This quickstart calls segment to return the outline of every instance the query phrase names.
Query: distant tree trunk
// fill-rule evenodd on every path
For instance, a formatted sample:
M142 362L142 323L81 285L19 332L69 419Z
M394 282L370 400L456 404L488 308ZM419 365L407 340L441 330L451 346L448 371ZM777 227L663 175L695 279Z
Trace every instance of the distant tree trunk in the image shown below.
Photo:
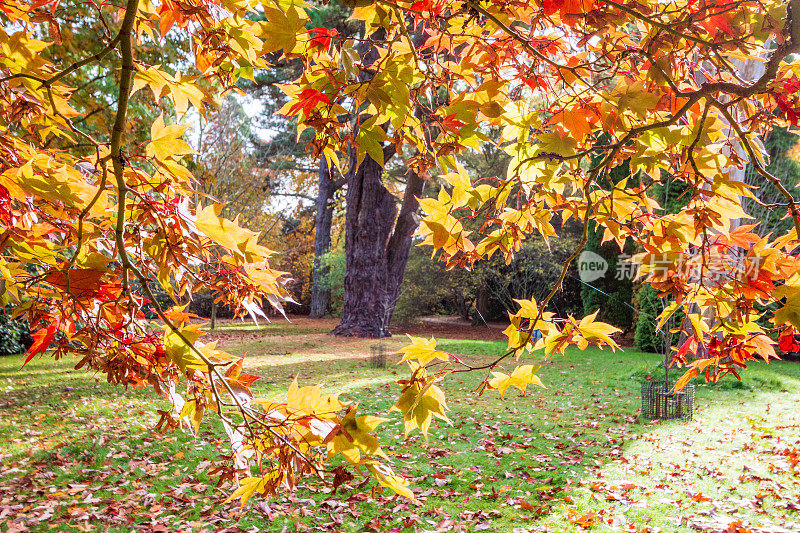
M476 315L473 319L472 326L487 326L486 320L489 310L488 306L489 302L489 291L485 281L483 281L479 286L477 290L476 301L475 303Z
M321 262L323 255L330 251L331 243L331 234L333 211L333 194L337 188L325 158L323 156L319 163L319 184L316 208L314 255L311 302L309 318L322 318L329 309L331 294L330 288L323 285L323 280L328 275L330 268Z
M367 154L361 165L347 179L345 243L346 260L343 315L340 323L331 333L335 335L379 338L391 335L389 325L400 290L408 258L412 235L416 227L417 197L422 193L423 179L415 173L409 171L405 194L399 214L394 196L383 186L382 179L383 168Z
M212 294L212 301L210 328L212 330L216 329L216 324L218 304Z
M469 313L471 305L464 296L457 288L453 287L452 294L452 298L456 309L458 314L461 318L466 320L470 320L470 313Z

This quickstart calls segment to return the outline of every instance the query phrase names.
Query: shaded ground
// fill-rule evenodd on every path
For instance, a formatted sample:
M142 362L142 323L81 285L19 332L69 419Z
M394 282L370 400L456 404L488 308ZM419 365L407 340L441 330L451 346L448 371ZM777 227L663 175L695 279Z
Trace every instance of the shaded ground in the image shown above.
M220 503L233 487L218 487L207 471L226 447L215 424L205 422L197 439L175 431L163 436L150 431L164 402L143 391L126 393L103 384L87 373L70 371L70 361L37 360L20 371L20 357L0 358L0 437L5 444L0 455L0 531L65 531L103 529L114 531L308 531L666 531L799 531L800 469L800 366L787 363L761 365L745 374L744 383L729 381L698 388L698 414L692 423L644 423L637 420L639 381L655 368L657 355L590 350L558 356L539 372L549 389L522 395L510 390L503 401L493 392L477 397L471 394L484 375L458 375L445 382L453 424L433 428L428 443L418 435L403 438L401 417L388 412L399 390L393 382L404 373L402 366L374 370L366 364L371 345L381 341L389 352L404 344L402 337L376 341L332 338L299 321L293 325L275 324L258 330L245 326L225 325L222 342L232 353L249 353L247 368L266 377L258 382L260 395L279 398L295 375L302 383L319 382L360 402L360 409L391 418L380 437L397 470L409 477L422 504L418 507L359 482L336 494L305 489L282 498L257 501L241 510L234 504ZM439 342L442 349L480 361L505 349L501 342L450 339Z
M429 316L412 323L396 324L391 327L392 337L404 339L406 334L417 336L456 339L506 341L503 331L508 325L507 321L489 321L487 325L473 326L468 320L455 316ZM329 333L340 321L335 318L311 319L305 316L290 315L291 324L279 320L262 329L277 335L291 335L307 333ZM239 320L221 320L215 335L222 339L232 334L235 338L254 331L252 323L246 323ZM617 334L612 336L619 345L625 347L633 347L633 336Z
M469 322L458 317L425 317L416 323L392 325L391 331L394 338L400 337L405 340L405 335L409 334L417 336L479 340L506 340L501 331L508 325L500 322L490 322L489 327L483 326L473 327ZM340 321L334 318L311 319L305 316L290 315L291 326L281 321L276 321L265 329L279 335L310 333L329 333ZM237 320L221 320L216 335L223 338L232 334L236 336L252 331L252 323L247 323Z

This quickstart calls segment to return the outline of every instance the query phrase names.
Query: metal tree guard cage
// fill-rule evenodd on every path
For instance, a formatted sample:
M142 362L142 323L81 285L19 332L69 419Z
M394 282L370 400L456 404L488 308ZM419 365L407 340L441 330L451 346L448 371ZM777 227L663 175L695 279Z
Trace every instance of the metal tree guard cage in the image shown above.
M384 344L377 344L370 347L371 352L369 360L369 366L373 368L384 369L387 367L387 356Z
M692 421L694 409L695 391L694 385L686 385L681 391L671 392L671 387L667 382L661 381L643 382L641 389L642 403L642 414L644 418L650 419L673 420Z
M668 346L667 352L664 356L664 381L647 381L643 383L641 388L642 406L642 414L644 418L649 419L674 420L691 421L693 417L695 398L695 385L686 384L680 391L673 391L669 378L669 371L672 361Z

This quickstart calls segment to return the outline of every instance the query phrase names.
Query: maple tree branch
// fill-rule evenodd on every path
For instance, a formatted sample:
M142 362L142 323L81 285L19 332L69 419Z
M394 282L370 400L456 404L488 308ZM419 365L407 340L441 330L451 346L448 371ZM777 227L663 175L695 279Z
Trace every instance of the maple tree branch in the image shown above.
M701 97L700 95L692 95L682 107L670 118L657 122L635 127L628 131L624 137L615 143L601 146L594 146L572 155L566 156L552 152L540 152L534 155L521 160L517 165L516 170L524 163L541 159L546 159L557 160L561 162L570 160L581 159L593 153L611 150L614 157L624 145L639 134L651 130L672 125L685 115L689 110ZM597 166L601 167L606 164L606 158ZM591 172L595 169L590 169L590 174Z
M88 134L78 129L71 120L58 110L53 94L52 87L48 85L44 85L48 98L51 105L52 113L63 120L73 133L75 133L85 139L88 143L94 147L99 157L99 148L101 143L96 140Z
M107 46L100 51L94 54L74 63L54 76L47 80L46 85L50 85L56 82L80 68L91 63L102 60L107 55L117 47L124 37L121 29L117 35ZM127 39L130 39L130 32L132 28L132 21L128 31Z
M106 104L101 106L94 109L73 122L73 124L79 124L85 122L90 118L95 115L111 107L111 104Z
M397 5L393 5L393 10L400 23L398 25L401 32L408 42L410 48L414 59L415 65L420 71L422 70L421 66L422 64L420 61L416 50L417 46L413 39L410 36L407 29L401 14L400 10Z
M697 90L686 93L682 93L678 96L685 96L697 94L710 97L711 93L720 92L734 94L743 98L747 98L764 91L770 81L774 80L782 62L789 55L800 52L800 0L791 0L787 5L787 21L785 29L790 37L775 48L765 66L765 70L759 79L749 85L741 85L729 82L709 82L701 84Z
M722 43L712 43L697 37L685 34L673 28L671 25L663 23L646 16L639 12L613 0L606 0L606 3L613 6L622 11L646 23L679 37L711 48L718 44L724 44Z
M652 54L642 49L642 50L637 51L645 56L650 62L651 66L657 70L667 83L667 84L673 92L673 93L677 95L681 93L681 92L674 80L670 77L667 73L656 61Z
M546 308L550 301L561 288L566 277L571 264L580 254L584 249L588 241L588 233L589 223L591 219L591 210L592 202L588 191L593 182L597 172L602 167L597 167L597 169L589 178L583 188L587 203L583 222L582 235L581 239L575 249L563 264L559 277L548 294L540 303L536 317L530 322L526 337L523 341L513 348L508 350L493 361L484 365L476 366L469 365L460 360L458 362L466 368L453 370L454 373L481 370L490 370L496 367L504 360L513 354L519 349L527 345L533 335L536 325L541 319Z
M110 157L112 161L118 192L118 203L117 218L115 230L115 240L123 267L122 274L123 293L127 293L129 286L127 271L133 266L125 249L124 235L126 200L128 188L124 176L124 163L122 151L122 140L126 123L127 111L132 85L132 80L135 67L133 58L131 34L138 9L139 0L128 0L126 5L124 18L117 37L113 40L120 45L122 61L118 97L117 109L110 142Z
M131 84L135 67L133 59L131 35L139 0L128 0L125 16L118 35L122 58L122 69L120 81L117 112L112 132L110 157L112 161L118 190L118 209L115 233L117 249L122 265L123 294L130 290L128 281L127 272L132 272L154 305L157 314L165 323L170 330L199 357L220 381L235 403L251 436L255 436L255 432L251 426L248 417L258 420L255 416L249 413L213 361L205 354L200 351L166 315L150 289L147 279L131 261L125 248L124 235L126 200L128 190L124 177L124 163L122 151L122 137L125 129L127 109L131 90ZM303 458L312 468L317 469L313 461L271 428L267 428L270 433ZM209 380L213 382L214 377L209 374ZM216 392L216 387L211 385Z
M525 50L536 57L555 68L562 79L564 79L561 70L566 70L573 74L575 77L588 85L590 85L578 71L578 67L563 65L549 58L531 45L529 41L494 15L489 12L484 8L476 0L470 0L468 5L489 19L504 32L522 45Z
M101 178L98 186L98 190L78 216L77 231L77 238L76 249L70 260L66 269L67 271L66 281L67 287L67 292L69 292L69 284L70 282L68 272L72 267L80 254L83 242L83 232L84 220L92 208L100 198L105 189L107 183L108 173L106 160L102 160L98 162L101 166Z
M209 357L196 347L194 343L189 339L183 333L166 314L150 288L147 278L133 265L129 263L128 267L140 283L145 294L151 301L155 312L172 332L201 359L209 370L209 379L215 400L219 406L220 402L219 393L216 388L214 377L218 378L233 401L234 405L241 415L246 428L250 434L251 438L255 438L256 434L251 425L250 419L262 425L272 436L297 453L322 479L323 474L314 461L290 442L283 436L276 432L262 420L250 412L241 401L226 379L217 368L221 365L212 361ZM238 425L228 418L218 409L220 417L234 427Z
M291 197L308 200L308 201L315 202L316 198L313 197L306 194L301 193L289 192L272 192L273 195L278 196ZM236 199L238 199L238 195L237 197ZM231 201L228 205L230 205Z
M82 67L94 62L102 60L109 53L115 49L122 39L121 29L116 37L111 41L100 51L81 60L75 62L66 68L51 77L47 78L21 73L14 74L0 79L0 82L6 82L14 79L25 78L37 81L44 87L49 87L63 78Z
M795 201L792 195L785 187L780 180L765 169L761 164L749 140L746 135L730 113L726 106L717 101L713 101L712 105L720 111L734 130L739 138L740 142L747 153L754 168L761 175L777 188L787 201L788 207L792 214L797 237L800 240L800 214Z
M694 157L694 150L698 143L702 135L704 126L710 109L710 104L706 102L700 122L699 121L697 132L693 141L688 148L688 159L699 181L701 176ZM696 179L695 183L697 183Z
M30 79L39 82L42 86L47 82L46 78L25 73L19 73L11 75L0 78L0 83L2 83L16 79Z

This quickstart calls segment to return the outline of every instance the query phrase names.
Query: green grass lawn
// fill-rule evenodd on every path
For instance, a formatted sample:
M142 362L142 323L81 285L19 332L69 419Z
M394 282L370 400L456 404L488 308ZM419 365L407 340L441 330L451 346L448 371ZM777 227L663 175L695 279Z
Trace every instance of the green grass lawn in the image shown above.
M374 489L372 483L333 495L317 486L278 498L253 500L241 511L237 503L220 503L233 487L219 487L207 471L226 449L224 435L215 423L205 421L197 438L175 431L161 436L151 430L167 403L148 391L123 391L88 373L72 370L73 360L36 359L22 370L20 356L0 359L0 530L73 531L77 530L144 531L248 531L586 531L736 531L736 522L775 531L800 531L800 465L800 363L755 364L741 383L728 379L712 386L698 385L697 412L692 423L656 423L638 420L640 380L656 369L658 355L574 349L546 364L539 373L549 388L529 391L525 396L511 389L502 400L494 390L479 397L472 394L484 374L459 374L444 381L453 425L435 425L427 442L418 433L404 439L399 413L387 414L399 391L394 382L406 372L402 365L372 370L366 360L374 341L335 338L283 325L279 328L227 328L221 336L224 349L247 356L249 370L266 378L256 382L259 394L279 398L296 375L301 383L322 383L326 390L360 401L359 410L390 417L380 436L396 470L409 477L422 505L415 505ZM503 352L505 344L491 341L441 340L440 349L480 360ZM383 341L389 353L404 345L404 337Z

